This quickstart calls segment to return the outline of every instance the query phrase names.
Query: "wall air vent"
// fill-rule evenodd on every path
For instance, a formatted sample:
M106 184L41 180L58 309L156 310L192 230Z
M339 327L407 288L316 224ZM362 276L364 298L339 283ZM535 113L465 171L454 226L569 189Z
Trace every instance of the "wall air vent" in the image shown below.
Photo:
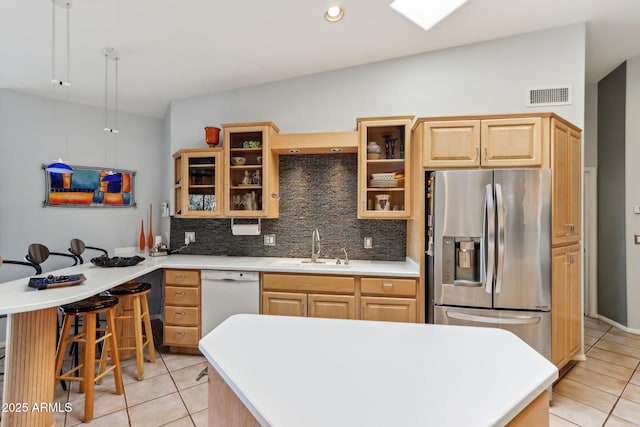
M570 85L560 87L534 88L527 90L526 95L527 97L525 106L528 107L547 106L560 105L568 105L572 104L572 89Z

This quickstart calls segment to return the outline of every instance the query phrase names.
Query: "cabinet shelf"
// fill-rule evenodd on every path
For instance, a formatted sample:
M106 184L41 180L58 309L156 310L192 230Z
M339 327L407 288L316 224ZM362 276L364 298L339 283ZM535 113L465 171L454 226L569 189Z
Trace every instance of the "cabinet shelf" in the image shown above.
M262 169L263 166L260 164L248 164L250 165L244 164L246 165L233 165L229 167L232 169Z
M367 162L369 164L393 164L404 165L405 159L368 159Z
M368 187L367 190L369 192L404 192L406 188L402 187Z
M231 152L260 152L262 151L262 147L252 148L233 148L233 147L228 150Z
M191 185L188 187L193 189L196 188L215 188L215 185L213 184L201 184L199 185Z
M215 167L215 165L214 163L210 163L202 164L204 163L201 163L197 164L189 164L189 167L190 169L195 168L211 168Z
M229 188L239 190L262 189L262 186L260 185L242 185L240 186L232 186Z

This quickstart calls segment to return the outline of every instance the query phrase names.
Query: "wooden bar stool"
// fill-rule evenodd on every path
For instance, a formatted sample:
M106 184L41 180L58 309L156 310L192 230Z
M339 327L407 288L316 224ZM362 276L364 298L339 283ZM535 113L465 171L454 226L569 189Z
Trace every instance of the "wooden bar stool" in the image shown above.
M84 412L85 422L92 420L94 415L94 385L110 372L114 372L116 394L123 394L123 387L115 328L115 307L118 303L118 298L113 296L93 296L83 300L61 306L60 309L64 315L62 331L56 354L55 380L79 381L79 391L85 394L85 405ZM83 343L81 362L64 373L61 372L66 346L74 343ZM83 319L83 332L70 336L70 330L73 320L80 315ZM96 377L96 363L100 362L106 364L104 347L115 349L112 353L109 361L111 366L107 369L102 369L104 364L100 363L100 372ZM96 315L105 312L107 323L106 328L97 328L96 323ZM103 345L103 354L100 359L96 361L96 345L103 342L108 345ZM98 339L95 332L104 332ZM77 370L81 376L72 376Z
M118 323L118 337L120 344L119 351L135 350L137 373L137 379L141 381L144 377L144 348L148 347L149 359L150 363L155 361L155 354L153 336L151 325L147 296L151 289L151 284L140 282L129 282L111 289L107 292L111 295L117 296L121 301L116 309L116 314L115 318ZM133 322L133 327L134 335L126 335L124 331L126 331L125 324L126 321ZM127 345L131 340L133 345Z

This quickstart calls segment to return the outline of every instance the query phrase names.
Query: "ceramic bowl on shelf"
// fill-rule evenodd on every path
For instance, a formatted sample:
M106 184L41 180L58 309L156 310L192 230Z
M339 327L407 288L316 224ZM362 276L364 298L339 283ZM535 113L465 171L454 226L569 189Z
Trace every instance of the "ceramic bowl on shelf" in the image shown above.
M246 158L244 157L232 157L231 160L232 165L238 166L243 165L246 163Z

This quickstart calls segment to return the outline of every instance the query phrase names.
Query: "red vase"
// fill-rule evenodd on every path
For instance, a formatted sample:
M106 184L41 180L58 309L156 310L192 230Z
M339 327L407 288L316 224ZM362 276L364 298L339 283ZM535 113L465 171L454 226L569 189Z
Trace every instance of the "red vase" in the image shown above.
M140 234L139 247L140 251L144 251L145 249L145 244L146 242L144 230L144 220L141 220L141 227Z
M152 227L152 204L150 204L150 209L149 228L147 244L147 246L150 250L154 245L154 241Z
M214 127L205 127L205 140L208 145L213 148L214 147L219 144L219 138L220 128Z

